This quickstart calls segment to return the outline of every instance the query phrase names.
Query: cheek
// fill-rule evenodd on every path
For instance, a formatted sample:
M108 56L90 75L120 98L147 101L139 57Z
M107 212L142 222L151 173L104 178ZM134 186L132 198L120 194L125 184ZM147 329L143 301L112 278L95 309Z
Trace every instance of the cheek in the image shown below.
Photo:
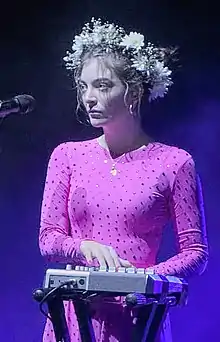
M113 93L113 92L109 94L105 97L105 105L109 108L118 108L122 109L126 108L125 102L124 99L124 93Z
M85 96L82 94L78 94L77 97L78 95L77 100L79 104L84 106L85 108L86 106Z

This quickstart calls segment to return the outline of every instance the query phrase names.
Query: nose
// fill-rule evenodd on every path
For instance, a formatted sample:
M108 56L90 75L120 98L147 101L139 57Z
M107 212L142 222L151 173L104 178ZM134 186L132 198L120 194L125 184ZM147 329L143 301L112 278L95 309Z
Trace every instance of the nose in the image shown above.
M87 90L84 94L84 100L86 105L89 106L89 110L90 109L97 104L97 99L93 92L92 91L92 90L87 89Z

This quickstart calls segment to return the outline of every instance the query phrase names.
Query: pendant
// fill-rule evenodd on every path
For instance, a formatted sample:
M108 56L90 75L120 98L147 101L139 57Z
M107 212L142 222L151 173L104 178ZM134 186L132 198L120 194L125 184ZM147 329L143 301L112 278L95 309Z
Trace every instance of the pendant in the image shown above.
M116 176L117 175L117 171L115 167L113 165L112 168L110 172L112 175L112 176Z

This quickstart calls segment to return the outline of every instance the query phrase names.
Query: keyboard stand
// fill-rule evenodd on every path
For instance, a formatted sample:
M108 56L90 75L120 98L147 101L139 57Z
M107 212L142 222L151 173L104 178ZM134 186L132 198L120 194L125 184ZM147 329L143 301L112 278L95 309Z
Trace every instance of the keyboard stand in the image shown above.
M48 312L52 323L55 336L56 342L72 342L70 338L68 326L66 320L64 306L64 300L70 300L66 294L64 289L61 289L55 293L45 300L48 307ZM82 299L82 295L75 293L74 298L75 299L71 299L73 303L78 322L78 324L82 342L95 342L95 336L89 311L89 305L86 299ZM33 293L33 297L37 302L41 302L44 298L52 289L41 289L36 289Z
M79 329L81 337L81 342L95 342L95 336L93 327L90 314L89 304L84 300L79 297L73 300L73 302L75 311L78 322Z
M52 321L54 333L56 341L57 342L71 342L70 336L69 335L69 331L66 320L63 300L63 296L58 292L55 294L53 294L46 299L45 301L46 305L47 303L50 320ZM37 302L41 303L41 302L48 294L52 289L47 289L39 288L33 291L33 297Z
M125 301L126 305L132 309L133 316L134 318L133 322L132 337L131 342L155 342L159 336L162 326L172 302L176 299L171 297L170 298L164 299L160 302L154 298L148 298L144 295L136 293L131 293L125 297Z
M134 315L134 321L132 329L131 341L127 342L156 342L156 339L159 335L162 325L170 306L170 301L164 301L163 304L157 303L154 299L151 301L146 297L144 295L131 293L125 297L125 302L129 310L131 308ZM63 300L67 299L59 292L58 292L46 300L46 301L53 326L56 340L56 342L72 342L70 338L67 323L66 321ZM89 303L79 295L76 293L72 300L75 310L82 342L96 342L90 314ZM45 291L40 289L35 291L34 298L40 302L49 290ZM133 301L128 302L131 297ZM134 298L137 299L135 304Z
M48 310L53 325L56 342L71 342L70 336L69 335L69 331L66 320L65 315L64 304L62 299L59 295L54 296L50 299L47 300Z
M132 293L130 296L135 297L133 296L141 297L142 299L139 304L134 307L134 311L136 314L134 318L135 322L133 326L131 339L132 340L128 342L155 342L160 332L161 328L170 306L170 300L162 304L158 304L155 300L150 301L143 295L136 294ZM74 306L79 326L80 333L82 342L95 342L95 336L89 312L89 304L85 300L78 298L73 301ZM129 298L129 295L125 297Z
M154 303L141 308L137 309L137 314L135 317L135 322L133 326L131 342L152 342L156 341L159 336L161 330L162 324L166 316L168 309L166 305L158 304Z

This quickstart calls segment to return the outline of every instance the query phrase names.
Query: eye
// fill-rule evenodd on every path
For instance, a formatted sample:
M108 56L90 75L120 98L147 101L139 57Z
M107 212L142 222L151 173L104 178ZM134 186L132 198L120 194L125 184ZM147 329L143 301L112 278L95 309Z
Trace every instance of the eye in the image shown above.
M78 88L82 94L83 93L85 92L87 88L86 84L82 83L80 83L78 84Z
M100 83L98 86L99 90L104 91L109 91L107 90L111 87L106 83Z

